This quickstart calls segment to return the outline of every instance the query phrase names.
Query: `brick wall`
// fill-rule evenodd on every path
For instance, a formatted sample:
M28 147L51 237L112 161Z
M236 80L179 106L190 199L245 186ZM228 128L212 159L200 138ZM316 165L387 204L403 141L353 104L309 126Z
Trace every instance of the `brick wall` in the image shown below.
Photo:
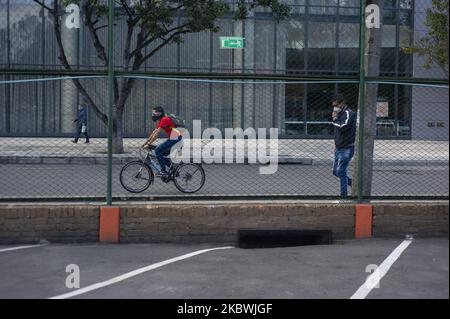
M436 204L432 205L428 204L376 204L373 209L373 235L376 237L399 237L407 234L411 234L416 237L446 237L449 233L449 204Z
M237 230L242 228L265 229L331 229L335 238L349 238L353 237L354 219L354 210L352 205L242 205L238 206L222 205L189 205L173 207L169 206L121 207L120 236L120 242L225 242L234 243L237 239Z
M22 206L0 207L0 244L23 243L35 243L43 239L53 242L98 242L99 215L99 211L98 207L92 206L54 206L50 207L40 206Z
M334 239L354 238L355 224L355 207L351 204L250 204L238 205L234 204L210 205L205 204L141 205L129 205L120 207L120 242L126 243L137 242L167 242L190 243L208 242L237 243L237 229L324 229L332 231ZM0 205L0 244L35 243L42 239L52 242L99 242L99 234L100 206L52 206L30 205ZM401 238L408 233L418 237L448 237L449 229L449 203L421 204L396 204L373 204L373 224L372 228L374 237L394 237Z

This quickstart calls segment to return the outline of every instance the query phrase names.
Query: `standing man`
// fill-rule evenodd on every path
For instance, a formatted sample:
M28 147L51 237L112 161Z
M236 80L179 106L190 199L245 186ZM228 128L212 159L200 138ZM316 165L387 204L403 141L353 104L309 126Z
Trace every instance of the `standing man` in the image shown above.
M83 99L81 103L78 107L78 115L76 119L73 121L77 123L77 134L75 138L72 142L77 143L79 138L80 138L81 133L84 133L85 137L85 143L89 143L89 138L87 130L87 104L85 100Z
M333 97L332 102L333 109L332 116L332 123L334 127L335 153L333 168L333 174L340 179L340 194L341 198L347 198L347 187L352 185L352 179L347 175L348 167L354 154L356 127L356 114L348 108L344 97L342 94L338 94Z

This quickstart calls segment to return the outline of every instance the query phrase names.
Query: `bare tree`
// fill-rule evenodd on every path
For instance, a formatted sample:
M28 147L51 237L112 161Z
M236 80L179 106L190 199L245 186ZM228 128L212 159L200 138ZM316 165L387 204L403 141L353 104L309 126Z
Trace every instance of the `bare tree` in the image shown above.
M182 35L189 33L195 33L208 30L214 32L220 31L215 22L232 8L224 1L204 0L167 1L149 0L115 0L116 10L126 20L126 36L122 60L123 70L131 72L138 70L162 48L173 43L182 42ZM54 30L59 50L59 58L65 69L71 71L72 67L68 61L61 37L61 5L76 4L80 6L83 23L87 29L98 56L104 66L108 67L108 57L98 31L108 25L99 25L107 13L106 1L98 0L68 0L62 1L54 0L52 7L46 5L43 1L32 0L47 10L53 19L54 25ZM114 79L113 141L113 153L123 153L123 114L126 103L135 83L135 79L131 78ZM243 19L247 17L248 11L259 5L270 7L278 19L282 19L289 14L289 7L282 4L277 0L259 0L253 1L239 0L237 6L234 10L237 19ZM101 111L78 79L72 80L82 96L86 98L89 107L93 109L96 115L104 124L108 122L107 115ZM176 19L181 11L183 12L183 22L178 25ZM148 47L152 48L147 52Z

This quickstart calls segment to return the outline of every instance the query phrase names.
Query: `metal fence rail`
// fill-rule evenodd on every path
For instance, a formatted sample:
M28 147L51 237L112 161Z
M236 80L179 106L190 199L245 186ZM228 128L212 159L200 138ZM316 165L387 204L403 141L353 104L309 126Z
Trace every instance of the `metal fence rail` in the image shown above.
M309 198L339 196L339 181L332 173L334 147L330 100L337 91L347 97L349 107L357 112L356 97L359 87L354 83L330 83L266 81L169 79L144 78L140 76L135 78L135 87L125 107L123 118L124 153L112 155L112 194L115 199L163 197L204 197L283 196ZM1 200L44 198L105 198L107 189L107 171L108 157L106 125L91 107L88 111L88 123L89 145L82 133L77 144L73 143L78 127L75 121L80 97L71 79L51 78L32 79L24 76L13 76L14 80L1 80L0 100L4 106L7 91L12 98L10 117L1 119L0 128L0 196ZM447 107L448 88L444 86L397 84L379 84L379 104L373 162L372 197L448 197L448 119L437 118L433 115L434 109ZM201 146L197 154L193 149L180 155L186 161L202 161L206 176L205 186L195 194L181 194L173 183L165 183L157 179L143 194L132 194L123 188L119 180L119 173L125 163L138 159L138 150L154 127L151 117L151 109L155 106L163 106L167 113L173 113L187 121L183 148ZM75 77L85 87L100 113L107 112L105 77ZM244 128L248 136L235 138L226 135L235 128ZM271 164L275 167L273 174L261 174L262 170ZM278 134L272 136L269 128L277 128ZM351 176L355 176L353 161L349 171Z
M425 68L426 56L408 53L408 49L424 35L430 1L378 1L381 12L379 33L366 28L366 1L282 1L292 9L286 20L278 21L268 8L255 7L245 20L235 20L236 2L228 1L231 10L214 21L219 32L209 30L183 34L182 41L164 43L164 37L158 37L143 47L137 45L138 30L128 30L127 17L131 12L112 0L103 0L109 11L103 15L84 1L80 13L85 18L76 28L65 25L70 14L62 1L0 0L0 151L0 200L52 198L101 198L111 205L112 198L189 197L289 196L298 198L339 197L339 179L332 174L334 154L331 97L338 92L344 95L350 108L363 118L371 104L376 107L372 128L365 127L365 121L359 121L356 154L348 172L359 182L348 191L354 199L405 197L410 198L448 198L449 125L448 118L448 71L435 64ZM138 150L154 126L150 118L153 106L162 106L168 111L186 120L188 136L184 136L184 151L195 145L200 147L181 154L185 161L201 161L207 177L204 187L196 194L181 194L173 184L157 180L144 192L135 196L122 187L119 177L123 164L138 158ZM190 13L181 8L166 20L166 30L182 29ZM220 49L219 38L232 35L245 38L245 50ZM379 40L380 67L369 71L366 48ZM78 105L87 97L87 134L78 120ZM372 154L363 147L369 134L376 135ZM226 134L237 127L245 130L246 136L235 138ZM376 102L365 101L365 93L376 87ZM136 47L142 48L131 62L126 53ZM152 57L145 61L138 61L140 54ZM76 133L82 133L77 143L73 143ZM272 174L260 173L276 166Z

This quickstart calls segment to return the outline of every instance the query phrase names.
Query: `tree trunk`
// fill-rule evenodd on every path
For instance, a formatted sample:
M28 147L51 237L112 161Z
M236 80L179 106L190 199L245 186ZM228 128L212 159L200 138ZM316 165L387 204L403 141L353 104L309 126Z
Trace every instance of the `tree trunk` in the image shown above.
M356 134L356 143L355 147L356 153L354 161L354 178L352 190L352 195L356 197L360 183L358 174L359 170L359 158L363 155L362 197L367 197L371 196L372 181L373 173L374 143L376 132L376 116L378 89L378 84L365 84L365 110L364 119L360 118L361 112L361 108L358 112L357 117L357 124L364 120L363 145L363 154L359 154L359 140L360 128L358 124ZM365 5L376 4L380 9L380 28L366 28L365 37L365 77L375 77L379 76L380 70L381 43L382 33L383 0L367 0Z
M123 116L122 112L118 112L117 109L114 113L113 120L113 153L116 154L122 154L124 153L123 140Z
M123 79L121 82L121 88L119 96L115 104L113 115L113 154L123 154L124 150L123 143L123 113L125 106L127 100L131 92L135 82L135 79L129 78L131 79Z

